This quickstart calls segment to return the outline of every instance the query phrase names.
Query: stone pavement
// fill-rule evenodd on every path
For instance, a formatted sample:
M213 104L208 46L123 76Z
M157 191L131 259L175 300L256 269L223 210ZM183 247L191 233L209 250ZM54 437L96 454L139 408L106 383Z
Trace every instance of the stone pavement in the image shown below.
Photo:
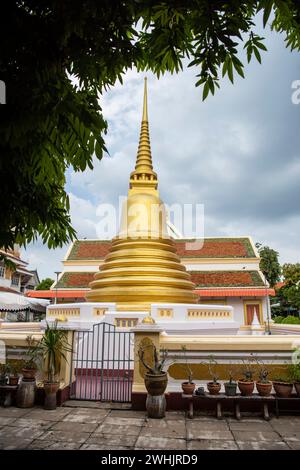
M47 411L37 407L31 409L9 408L0 407L0 449L71 449L94 450L125 450L130 449L163 450L248 449L278 450L300 449L300 416L283 416L278 419L274 417L268 422L256 417L246 417L239 421L229 417L219 421L212 416L197 416L192 420L186 418L184 412L167 412L166 418L160 420L148 419L144 412L134 411L127 409L113 409L107 404L103 404L75 402L67 402L67 406L60 407L53 411Z

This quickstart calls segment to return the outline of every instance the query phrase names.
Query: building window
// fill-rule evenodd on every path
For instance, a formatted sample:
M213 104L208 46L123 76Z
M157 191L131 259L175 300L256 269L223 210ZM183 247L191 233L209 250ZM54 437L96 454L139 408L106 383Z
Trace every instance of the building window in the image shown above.
M11 285L15 286L19 286L19 280L20 278L18 274L13 274L11 278Z
M245 325L251 325L253 321L255 315L260 323L263 324L262 303L261 301L257 300L255 301L244 301L244 309Z
M4 266L0 266L0 278L4 278L5 276L5 267Z

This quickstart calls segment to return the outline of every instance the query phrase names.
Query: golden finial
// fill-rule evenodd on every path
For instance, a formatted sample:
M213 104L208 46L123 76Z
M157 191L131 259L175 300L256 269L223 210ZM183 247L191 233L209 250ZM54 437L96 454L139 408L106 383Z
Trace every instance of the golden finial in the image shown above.
M142 121L147 121L148 123L148 117L147 100L147 77L145 77L144 80L144 93L143 106L143 110Z
M131 174L130 179L130 187L139 186L151 186L157 189L157 174L153 171L151 151L150 142L148 122L147 88L147 79L145 76L144 81L144 86L143 109L139 144L135 169Z

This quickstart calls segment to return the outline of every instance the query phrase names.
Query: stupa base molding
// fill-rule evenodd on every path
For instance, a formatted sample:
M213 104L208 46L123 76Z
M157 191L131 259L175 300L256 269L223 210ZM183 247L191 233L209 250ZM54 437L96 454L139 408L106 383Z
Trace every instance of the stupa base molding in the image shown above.
M120 311L116 303L108 302L86 302L84 303L61 304L51 305L47 308L47 321L53 321L58 320L62 327L75 330L90 329L97 323L104 322L114 325L117 329L126 330L133 328L141 323L144 318L150 315L157 325L167 334L183 335L212 334L218 335L222 334L231 335L237 334L241 325L234 320L234 309L230 306L216 305L173 303L153 303L146 310L132 308L132 306L126 310Z

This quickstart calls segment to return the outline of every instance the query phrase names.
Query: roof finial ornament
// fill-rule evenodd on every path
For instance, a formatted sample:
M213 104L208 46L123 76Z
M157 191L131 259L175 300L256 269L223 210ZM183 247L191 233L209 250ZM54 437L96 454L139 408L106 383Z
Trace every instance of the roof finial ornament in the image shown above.
M148 117L147 100L147 77L145 77L144 80L144 95L143 106L143 110L142 121L144 121L148 122Z
M143 108L139 144L136 161L135 170L131 173L130 180L130 188L137 187L152 187L153 189L157 189L157 175L153 169L151 152L149 131L148 114L147 91L147 79L145 76L144 81L144 87Z

